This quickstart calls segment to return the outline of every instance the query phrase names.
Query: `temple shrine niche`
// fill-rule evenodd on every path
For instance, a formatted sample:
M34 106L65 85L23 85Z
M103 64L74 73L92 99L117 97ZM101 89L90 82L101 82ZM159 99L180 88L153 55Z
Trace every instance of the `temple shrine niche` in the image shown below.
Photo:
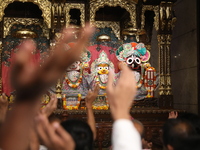
M137 43L133 42L131 43L127 43L120 46L116 52L116 56L119 61L129 66L129 67L133 72L133 76L134 74L137 84L137 93L135 99L136 100L141 100L147 98L153 98L154 96L154 92L158 84L158 81L155 68L150 66L152 65L148 62L150 58L150 53L145 47L143 43ZM119 71L119 75L120 77L120 73Z
M99 94L93 105L97 129L97 139L94 146L99 149L108 148L111 144L110 138L112 126L112 121L109 110L108 100L106 96L106 86L108 74L110 69L114 71L116 85L120 74L120 64L128 65L136 78L138 91L136 97L133 101L133 105L131 109L131 115L143 123L146 130L145 137L148 141L152 141L154 146L158 149L162 147L160 141L160 128L162 124L167 118L168 113L173 109L173 99L171 85L170 48L172 31L176 21L172 7L176 1L158 0L156 1L148 0L77 0L73 1L63 0L4 0L0 2L0 25L1 73L0 92L6 94L10 104L9 108L11 109L14 100L15 92L11 87L9 83L9 76L12 59L18 50L23 39L30 38L37 44L37 48L33 53L34 57L33 62L42 64L44 59L52 52L51 49L55 46L56 38L60 38L60 31L65 27L70 26L77 29L74 35L74 39L77 38L79 30L89 21L96 27L96 31L81 56L80 60L71 65L66 71L62 78L58 80L57 84L51 87L43 97L41 107L45 107L47 103L51 100L50 93L56 93L58 100L57 110L53 114L63 120L70 118L78 118L84 120L86 115L85 106L85 97L89 89L93 89L95 84L99 84L100 88ZM67 46L73 46L73 42L69 42ZM185 111L177 110L180 113Z

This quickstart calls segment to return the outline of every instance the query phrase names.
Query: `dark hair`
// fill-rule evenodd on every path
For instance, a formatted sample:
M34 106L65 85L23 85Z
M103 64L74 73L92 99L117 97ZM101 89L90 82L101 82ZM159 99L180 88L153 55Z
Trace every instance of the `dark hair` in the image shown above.
M199 134L200 136L200 117L198 115L191 113L185 113L183 114L178 116L178 119L185 120L189 121L193 126L195 129L198 135Z
M191 150L196 150L200 148L200 144L199 143L197 144L193 142L200 140L200 138L197 134L195 129L190 123L185 120L177 119L168 119L166 123L164 124L163 129L163 142L165 147L167 147L167 145L171 145L174 149L175 150L188 150L193 149Z
M70 134L75 142L75 150L92 150L93 148L93 135L92 131L90 127L87 123L80 120L72 119L65 121L61 123L61 124L66 131Z

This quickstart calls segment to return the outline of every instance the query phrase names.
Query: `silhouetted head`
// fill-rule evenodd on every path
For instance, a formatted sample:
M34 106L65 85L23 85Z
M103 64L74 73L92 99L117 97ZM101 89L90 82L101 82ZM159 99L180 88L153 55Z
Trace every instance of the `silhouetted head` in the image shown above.
M194 144L194 140L195 142L198 141L200 139L197 134L195 128L187 121L179 119L168 119L166 123L164 124L163 129L163 140L164 146L168 148L168 150L191 150L189 149L195 150L193 149L197 150L199 148L200 144Z
M72 120L68 120L61 123L61 124L66 131L70 134L75 142L75 150L92 150L93 148L93 135L92 131L90 127L87 123L80 120L70 119Z
M191 113L185 113L183 114L178 116L178 119L185 120L186 120L192 124L195 129L198 135L199 134L200 136L200 117L198 115Z

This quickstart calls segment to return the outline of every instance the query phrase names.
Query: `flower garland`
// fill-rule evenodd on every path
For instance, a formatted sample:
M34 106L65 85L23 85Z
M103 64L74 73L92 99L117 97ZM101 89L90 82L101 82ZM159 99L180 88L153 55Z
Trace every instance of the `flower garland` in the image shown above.
M104 84L98 81L95 83L98 84L101 89L106 89L106 83L105 86L101 84Z
M108 110L109 106L105 105L101 106L92 106L93 109L98 110Z
M106 85L108 85L103 83L103 81L102 83L98 75L96 75L95 79L96 77L96 84L98 84L100 88L105 90L106 89Z
M64 94L62 99L63 101L63 109L68 110L78 110L78 109L80 105L81 98L81 94L78 94L77 104L75 106L71 105L67 106L67 102L66 95Z
M92 105L92 108L96 110L108 110L109 108L108 99L107 101L106 93L102 94L104 95L97 95L100 96L105 96L106 100L105 98L106 104L102 105L103 106L96 106Z
M70 80L68 78L66 74L65 76L65 80L68 85L73 88L77 88L80 84L82 81L82 70L80 73L80 76L78 80L74 83Z
M145 79L144 85L148 93L147 94L146 98L150 98L154 97L154 91L156 87L156 71L154 67L150 67L146 68L146 70L144 79ZM148 83L149 82L151 83Z

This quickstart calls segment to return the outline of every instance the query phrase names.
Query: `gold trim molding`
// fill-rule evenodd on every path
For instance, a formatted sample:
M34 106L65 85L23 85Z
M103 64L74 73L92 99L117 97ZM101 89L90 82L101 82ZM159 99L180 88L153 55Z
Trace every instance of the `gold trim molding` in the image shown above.
M15 1L24 2L22 3L27 2L31 2L39 6L39 7L42 11L42 17L44 18L44 22L47 24L48 28L51 28L51 2L50 2L47 0L0 0L0 21L2 21L4 14L5 16L4 11L5 9L9 4L14 2Z
M120 23L119 22L107 21L95 21L95 24L94 24L97 28L101 28L110 27L114 33L115 35L118 39L119 41L120 39Z
M0 39L0 54L1 58L0 56L0 62L2 63L2 52L3 46L2 45L2 41ZM0 77L0 93L2 93L2 76L1 74ZM0 72L2 75L2 65L0 67L1 72L0 70Z
M79 9L81 13L80 17L81 25L83 28L85 25L85 4L75 3L67 3L65 4L66 8L66 26L69 26L70 22L70 17L71 17L69 13L71 9Z
M157 31L159 30L159 6L147 5L143 5L142 9L141 22L141 29L144 29L145 23L145 13L147 10L150 11L154 11L155 14L154 19L154 26Z
M103 6L107 6L114 7L119 6L125 9L129 12L130 16L130 20L133 25L134 28L136 28L136 6L134 1L120 0L91 0L90 3L90 22L93 23L95 22L95 18L96 12L97 11L101 8L105 7Z
M28 25L35 24L33 25L38 25L42 28L43 32L43 35L41 36L47 37L48 40L49 38L49 31L46 25L47 24L44 24L43 20L39 19L31 18L16 18L4 17L4 25L3 38L4 38L8 35L10 35L10 28L15 24L21 24L26 26Z

